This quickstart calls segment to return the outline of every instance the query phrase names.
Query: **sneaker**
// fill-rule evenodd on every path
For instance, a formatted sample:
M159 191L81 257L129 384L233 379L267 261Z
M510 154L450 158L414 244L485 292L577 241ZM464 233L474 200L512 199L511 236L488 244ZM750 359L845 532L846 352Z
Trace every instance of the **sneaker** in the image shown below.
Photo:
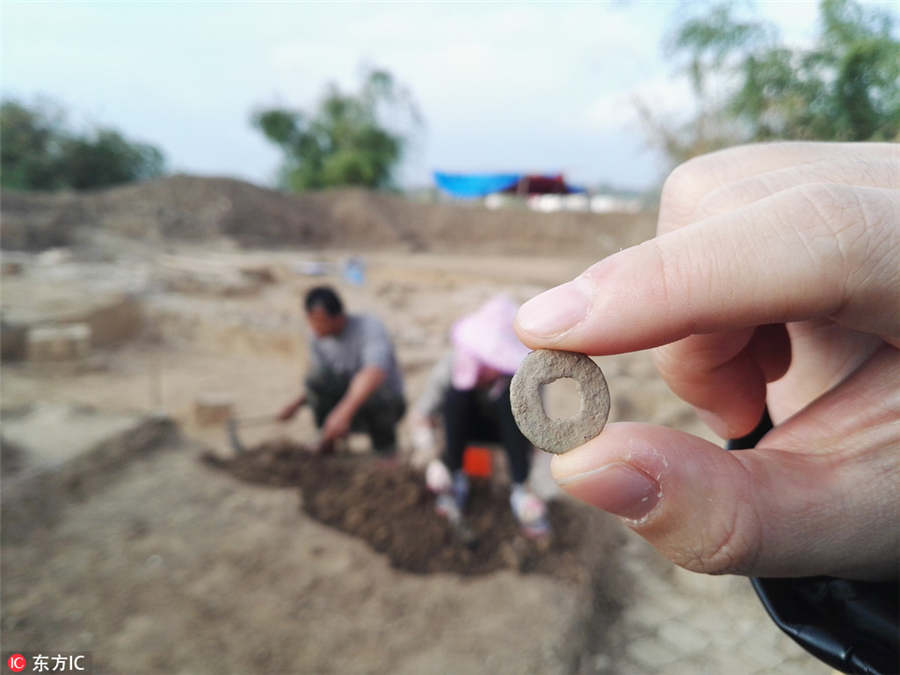
M456 525L462 521L462 512L459 508L452 494L447 492L438 495L435 504L435 512L447 519L451 524Z
M545 502L532 492L521 486L515 486L511 492L510 501L513 513L524 535L533 539L545 537L550 534L550 526Z
M461 471L456 471L452 477L448 476L451 479L448 487L438 493L435 507L437 512L449 518L455 522L461 518L466 506L469 490L469 484L467 476ZM443 483L438 483L438 485L443 485Z
M451 490L453 497L456 502L458 508L462 513L465 509L469 492L469 481L467 475L461 470L454 472Z

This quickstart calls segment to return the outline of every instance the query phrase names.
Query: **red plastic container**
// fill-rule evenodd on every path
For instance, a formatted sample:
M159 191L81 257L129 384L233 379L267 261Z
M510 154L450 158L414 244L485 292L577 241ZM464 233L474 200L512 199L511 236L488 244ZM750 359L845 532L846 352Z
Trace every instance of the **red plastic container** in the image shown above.
M467 446L464 452L463 459L463 472L470 477L479 477L483 478L490 477L492 473L492 468L491 453L489 449L477 446Z

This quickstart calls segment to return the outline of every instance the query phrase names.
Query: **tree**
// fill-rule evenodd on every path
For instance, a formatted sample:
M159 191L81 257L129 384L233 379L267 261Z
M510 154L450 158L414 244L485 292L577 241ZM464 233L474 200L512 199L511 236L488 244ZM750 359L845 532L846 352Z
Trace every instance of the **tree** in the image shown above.
M29 106L14 100L5 100L0 107L0 155L2 159L0 178L3 187L25 190L89 189L141 180L161 175L164 170L164 156L159 149L151 145L128 140L117 131L106 128L98 128L86 134L78 134L68 129L65 123L65 112L57 105L46 100Z
M742 18L735 3L719 4L700 16L685 17L669 37L667 47L670 56L681 61L697 100L697 112L691 120L681 125L665 123L644 104L638 106L655 142L677 163L692 156L737 143L778 139L855 141L900 140L900 42L895 35L895 17L876 8L864 8L852 0L820 0L820 32L811 49L792 49L780 44L777 31L773 26L751 18Z
M89 136L67 138L62 144L60 159L60 165L70 187L77 189L86 189L143 180L162 175L164 166L164 156L159 149L151 145L128 141L118 131L107 129L99 129Z
M60 130L64 113L59 108L47 102L31 108L9 99L0 105L0 184L6 188L48 190L62 187L56 164L59 153Z
M281 108L264 109L253 113L252 122L272 142L280 147L285 155L280 172L280 182L283 188L295 191L345 185L382 189L391 185L393 170L400 161L412 131L421 124L419 113L410 94L396 83L390 73L380 70L369 70L360 91L355 94L344 93L334 84L330 84L313 114ZM399 119L400 130L390 129L386 119Z

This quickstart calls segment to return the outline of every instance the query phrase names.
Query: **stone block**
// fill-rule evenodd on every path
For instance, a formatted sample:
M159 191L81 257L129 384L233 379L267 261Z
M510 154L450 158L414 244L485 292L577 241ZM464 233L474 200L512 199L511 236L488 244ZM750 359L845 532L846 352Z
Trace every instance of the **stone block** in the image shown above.
M197 424L203 426L223 425L233 414L233 400L226 396L215 394L207 394L199 396L195 399L194 408L194 417Z
M142 320L140 305L136 297L128 294L114 294L97 303L79 319L89 325L91 330L91 343L95 346L100 347L122 343L138 334L141 328Z
M4 260L0 264L2 267L2 276L15 276L21 274L24 268L22 261Z
M82 323L35 327L29 328L27 335L26 351L28 360L42 362L72 360L82 358L90 352L91 342L91 330L89 325Z
M16 361L24 359L26 355L26 350L28 331L26 326L19 324L15 324L0 320L0 344L3 361Z

